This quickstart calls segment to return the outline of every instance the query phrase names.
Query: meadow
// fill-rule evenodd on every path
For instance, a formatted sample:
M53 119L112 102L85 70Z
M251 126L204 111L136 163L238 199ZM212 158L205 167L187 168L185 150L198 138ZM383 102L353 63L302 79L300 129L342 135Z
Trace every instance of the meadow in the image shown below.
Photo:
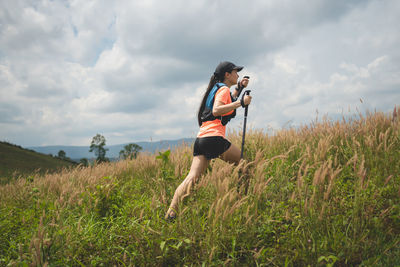
M164 220L164 216L175 189L188 173L192 158L192 147L182 146L177 150L154 154L140 154L137 159L101 164L90 167L78 167L53 174L22 176L0 187L0 266L222 266L400 266L400 110L395 108L392 114L374 112L359 114L336 121L323 118L301 127L281 130L272 135L256 129L248 131L246 138L246 160L236 167L215 159L180 207L177 219L173 222ZM248 191L245 195L242 188L238 189L239 173L250 173ZM240 148L241 138L240 131L230 133L228 138Z

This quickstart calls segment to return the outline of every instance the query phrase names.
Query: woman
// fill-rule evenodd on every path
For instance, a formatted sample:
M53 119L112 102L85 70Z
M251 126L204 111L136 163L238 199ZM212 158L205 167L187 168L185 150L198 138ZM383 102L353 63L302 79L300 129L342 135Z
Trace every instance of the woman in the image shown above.
M176 190L172 201L165 217L167 219L174 219L176 216L179 202L190 193L190 189L207 168L211 159L219 157L227 162L238 164L240 160L241 152L239 148L229 142L225 137L227 122L235 116L237 107L246 106L251 103L251 96L245 95L242 99L238 99L241 90L248 85L249 81L247 77L244 78L238 83L238 72L244 68L226 61L220 63L211 77L208 87L200 106L198 113L198 121L200 129L194 144L193 159L189 174ZM231 95L229 87L238 84L238 86Z

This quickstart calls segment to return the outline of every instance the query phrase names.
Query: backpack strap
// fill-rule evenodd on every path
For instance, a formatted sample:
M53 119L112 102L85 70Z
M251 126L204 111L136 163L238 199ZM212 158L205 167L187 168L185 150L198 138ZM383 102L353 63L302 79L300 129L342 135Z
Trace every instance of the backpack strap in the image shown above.
M215 117L212 113L215 98L216 92L222 87L227 85L223 83L216 83L210 92L207 98L205 106L201 116L201 121L203 122L208 121L212 121L216 119L222 120L221 121L222 125L226 125L230 120L230 119L234 118L236 114L236 109L232 114L225 116L221 116ZM232 95L231 98L232 100Z
M216 83L210 92L207 98L206 103L206 107L210 108L211 110L213 107L214 101L216 93L221 87L226 86L224 83Z

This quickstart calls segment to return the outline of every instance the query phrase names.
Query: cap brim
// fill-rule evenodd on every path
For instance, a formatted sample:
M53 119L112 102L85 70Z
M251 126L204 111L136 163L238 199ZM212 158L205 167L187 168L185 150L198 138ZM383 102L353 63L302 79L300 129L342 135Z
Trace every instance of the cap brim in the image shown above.
M241 66L235 66L233 69L238 71L239 72L245 67Z

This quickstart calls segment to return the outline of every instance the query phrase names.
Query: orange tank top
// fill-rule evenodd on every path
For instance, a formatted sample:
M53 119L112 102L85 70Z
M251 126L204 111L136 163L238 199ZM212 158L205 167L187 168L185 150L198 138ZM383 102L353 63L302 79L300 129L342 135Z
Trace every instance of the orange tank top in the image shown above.
M212 121L207 121L203 122L201 126L197 136L198 138L205 137L216 136L220 136L225 138L226 128L226 126L222 125L221 121L220 119L216 119ZM224 103L224 105L232 103L229 88L226 86L222 86L216 93L214 103L217 101ZM223 116L232 114L233 110L229 112L223 115Z

